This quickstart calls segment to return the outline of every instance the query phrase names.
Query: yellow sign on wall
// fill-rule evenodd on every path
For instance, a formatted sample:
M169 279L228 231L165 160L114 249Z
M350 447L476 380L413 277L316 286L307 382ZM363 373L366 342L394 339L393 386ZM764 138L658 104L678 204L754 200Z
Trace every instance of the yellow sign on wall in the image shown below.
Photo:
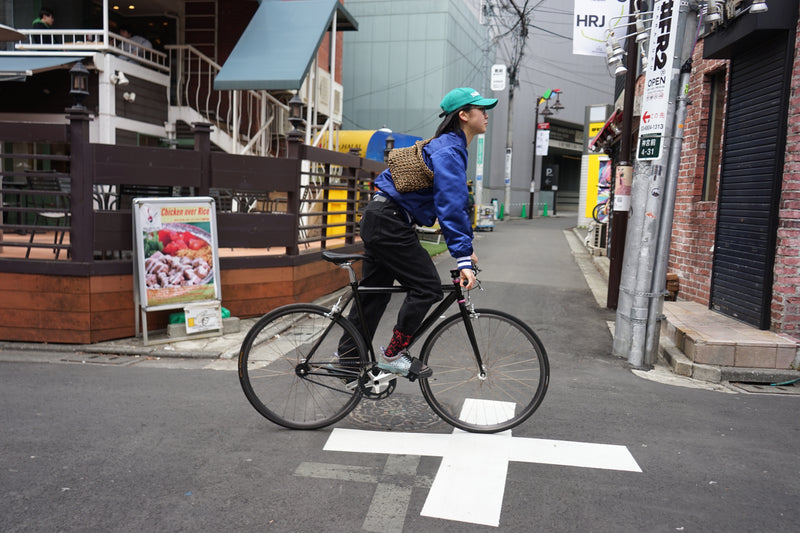
M594 154L588 156L588 166L587 197L585 215L586 218L591 218L594 207L599 203L608 200L609 196L611 180L611 160L605 155Z
M585 212L584 216L587 218L592 218L593 209L599 203L608 199L611 176L611 163L608 157L604 154L594 154L590 153L588 156L588 165L587 190ZM586 141L587 145L603 128L606 122L595 122L589 124L587 140Z

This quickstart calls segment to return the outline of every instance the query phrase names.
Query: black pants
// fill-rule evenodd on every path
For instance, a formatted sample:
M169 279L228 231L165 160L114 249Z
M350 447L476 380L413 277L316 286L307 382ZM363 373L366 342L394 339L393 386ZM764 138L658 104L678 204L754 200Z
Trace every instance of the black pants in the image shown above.
M408 221L403 210L387 198L382 201L373 200L367 205L360 223L361 235L367 259L364 263L360 287L390 287L396 279L408 291L398 314L395 330L411 335L419 326L432 305L443 298L440 277L428 253L421 245L415 231ZM367 342L371 341L392 294L365 294L361 297L368 336ZM347 318L363 331L354 305Z

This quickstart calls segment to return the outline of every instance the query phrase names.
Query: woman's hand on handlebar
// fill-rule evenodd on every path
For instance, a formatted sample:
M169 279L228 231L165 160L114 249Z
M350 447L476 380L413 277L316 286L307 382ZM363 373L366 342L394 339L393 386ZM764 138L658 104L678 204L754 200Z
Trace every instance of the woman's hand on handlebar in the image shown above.
M460 271L461 285L463 289L468 290L473 289L476 285L477 281L475 273L471 268L462 268Z

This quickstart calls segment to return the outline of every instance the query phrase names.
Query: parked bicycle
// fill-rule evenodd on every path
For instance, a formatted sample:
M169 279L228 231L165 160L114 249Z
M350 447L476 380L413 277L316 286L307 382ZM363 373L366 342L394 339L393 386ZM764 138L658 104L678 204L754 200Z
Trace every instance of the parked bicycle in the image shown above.
M337 422L353 410L362 398L377 400L387 398L395 391L399 375L378 369L369 336L355 327L343 314L349 303L355 305L361 324L365 324L360 296L365 293L396 293L406 291L401 287L360 287L352 266L362 255L324 252L323 257L349 272L349 288L331 308L310 304L288 304L267 314L252 327L243 342L238 363L240 383L247 398L259 413L276 424L292 429L318 429ZM434 412L451 425L470 432L493 433L516 427L530 417L542 402L549 384L549 363L544 346L533 330L520 320L502 311L475 308L461 287L458 270L451 270L452 284L442 286L446 297L426 318L413 336L411 347L424 339L420 353L420 360L433 370L432 377L418 379L424 398ZM346 356L358 359L357 369L339 366L342 345L355 346ZM458 313L443 319L442 315L454 302L458 302Z
M596 205L593 209L592 215L592 219L596 222L600 224L604 224L608 222L609 217L610 205L610 200L611 199L607 198Z

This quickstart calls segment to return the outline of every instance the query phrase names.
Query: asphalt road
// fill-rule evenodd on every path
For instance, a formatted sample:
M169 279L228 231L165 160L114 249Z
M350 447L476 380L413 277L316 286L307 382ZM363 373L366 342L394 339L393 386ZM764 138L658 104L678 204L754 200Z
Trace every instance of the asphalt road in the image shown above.
M577 462L600 455L562 442L614 445L631 456L640 471L581 466L513 460L508 464L504 485L490 496L499 498L498 527L477 524L472 516L461 521L421 515L434 485L446 477L442 456L406 454L401 439L407 431L421 436L423 444L453 432L428 411L415 385L407 383L385 402L364 402L353 415L333 428L311 432L284 431L253 411L241 392L233 362L170 361L118 356L99 363L81 363L79 355L53 354L49 363L31 363L30 354L0 353L0 530L5 531L542 531L798 531L800 485L798 397L736 393L724 388L694 388L684 379L665 383L641 376L612 354L608 323L614 314L597 306L573 258L563 232L575 218L562 217L499 223L493 232L478 234L475 245L481 261L484 291L473 295L478 306L501 308L524 319L540 334L551 360L551 387L540 409L510 436L482 435L473 440L462 484L450 488L454 498L467 486L483 487L511 444L567 449ZM370 452L326 451L326 442L348 429L364 430L390 442ZM448 258L439 258L443 273L450 266Z

